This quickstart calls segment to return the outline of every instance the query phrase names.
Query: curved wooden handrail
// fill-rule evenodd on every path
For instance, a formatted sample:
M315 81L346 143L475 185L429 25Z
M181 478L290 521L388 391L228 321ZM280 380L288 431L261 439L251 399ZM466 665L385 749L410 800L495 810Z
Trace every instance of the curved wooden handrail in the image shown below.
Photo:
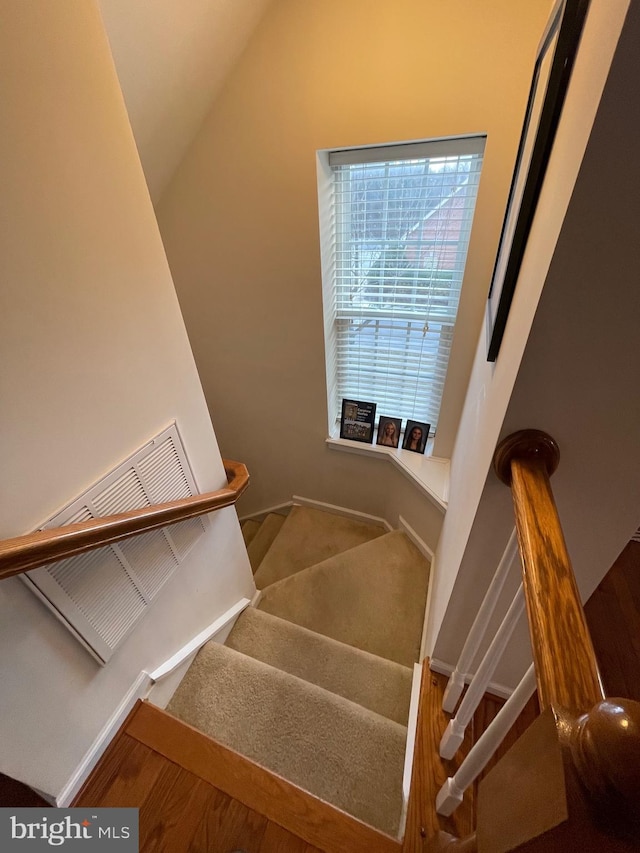
M502 481L511 486L516 518L516 526L523 566L524 585L541 709L554 705L580 712L586 711L604 698L596 659L550 484L550 477L560 460L556 442L545 433L535 430L523 430L507 437L498 447L494 456L494 469Z
M228 481L227 487L211 492L182 499L62 527L40 531L0 542L0 579L23 573L55 561L70 557L145 532L217 510L234 504L249 485L249 475L245 464L223 459Z

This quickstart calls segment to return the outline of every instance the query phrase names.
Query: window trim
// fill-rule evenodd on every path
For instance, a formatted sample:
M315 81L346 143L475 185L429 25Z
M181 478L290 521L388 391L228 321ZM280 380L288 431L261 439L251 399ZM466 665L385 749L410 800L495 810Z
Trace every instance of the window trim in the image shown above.
M465 154L485 154L487 133L473 133L464 135L382 145L355 146L341 149L325 149L317 152L317 162L320 238L320 247L322 274L324 330L329 434L331 440L337 435L340 415L336 392L337 378L337 335L336 310L333 275L334 267L333 251L334 247L334 232L332 226L332 189L334 180L333 167L337 165L347 165L353 163L381 162L422 157L459 156ZM467 262L460 287L460 302L464 292ZM446 379L442 394L442 402L446 399Z

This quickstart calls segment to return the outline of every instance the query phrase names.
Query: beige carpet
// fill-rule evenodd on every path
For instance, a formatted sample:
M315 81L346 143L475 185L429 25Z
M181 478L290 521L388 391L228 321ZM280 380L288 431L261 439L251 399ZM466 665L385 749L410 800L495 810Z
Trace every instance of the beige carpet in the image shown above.
M277 537L255 573L254 579L257 587L261 589L301 570L384 534L384 529L368 523L356 521L345 517L306 507L294 506L283 525Z
M167 710L204 732L314 794L370 824L392 835L398 835L406 732L404 727L341 697L224 646L211 642L202 649L174 695Z
M279 533L286 520L284 516L274 513L270 513L260 525L256 533L247 547L247 552L254 575Z
M244 542L246 547L248 547L260 528L261 524L260 522L252 519L248 519L242 523L241 528Z
M321 798L391 835L397 835L400 820L406 728L413 662L418 659L430 565L401 532L386 534L382 528L312 509L295 507L286 519L267 520L255 534L248 549L264 551L264 542L272 542L254 576L263 593L259 610L249 608L238 619L224 647L212 642L202 648L166 709L211 736Z
M322 562L275 583L263 591L259 609L341 642L410 667L418 660L425 609L430 564L401 531L394 531Z
M406 667L339 642L254 608L248 608L239 617L226 642L227 646L341 696L402 725L407 725L412 682L412 670Z

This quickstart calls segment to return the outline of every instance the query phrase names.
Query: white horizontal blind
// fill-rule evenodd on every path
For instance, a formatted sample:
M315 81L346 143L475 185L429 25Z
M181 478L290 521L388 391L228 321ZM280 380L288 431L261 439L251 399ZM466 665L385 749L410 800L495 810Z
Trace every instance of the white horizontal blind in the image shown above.
M77 638L102 662L106 662L139 622L164 584L169 579L206 528L204 518L198 517L164 528L151 531L35 570L22 577L27 584L53 611ZM58 527L186 497L197 494L196 484L187 459L177 427L174 423L44 524L43 528Z
M328 157L333 174L331 232L333 290L330 298L334 314L335 378L335 412L339 412L342 397L378 403L378 413L429 422L435 432L450 353L480 175L485 138L478 136L422 143L333 152Z

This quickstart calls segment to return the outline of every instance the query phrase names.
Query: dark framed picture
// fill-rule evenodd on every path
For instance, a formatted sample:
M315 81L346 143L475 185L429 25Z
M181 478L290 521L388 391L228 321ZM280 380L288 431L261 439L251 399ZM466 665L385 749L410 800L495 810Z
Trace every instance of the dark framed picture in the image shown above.
M376 408L376 403L365 402L343 399L340 429L340 438L367 443L372 443L373 439Z
M387 447L397 448L399 444L402 420L399 418L381 416L379 421L376 444Z
M488 298L486 317L489 343L487 361L495 361L499 351L512 301L518 276L570 77L581 34L589 0L557 0L538 48L521 137Z
M403 449L413 451L422 454L424 453L430 429L431 424L412 420L408 420L405 429L403 445Z

